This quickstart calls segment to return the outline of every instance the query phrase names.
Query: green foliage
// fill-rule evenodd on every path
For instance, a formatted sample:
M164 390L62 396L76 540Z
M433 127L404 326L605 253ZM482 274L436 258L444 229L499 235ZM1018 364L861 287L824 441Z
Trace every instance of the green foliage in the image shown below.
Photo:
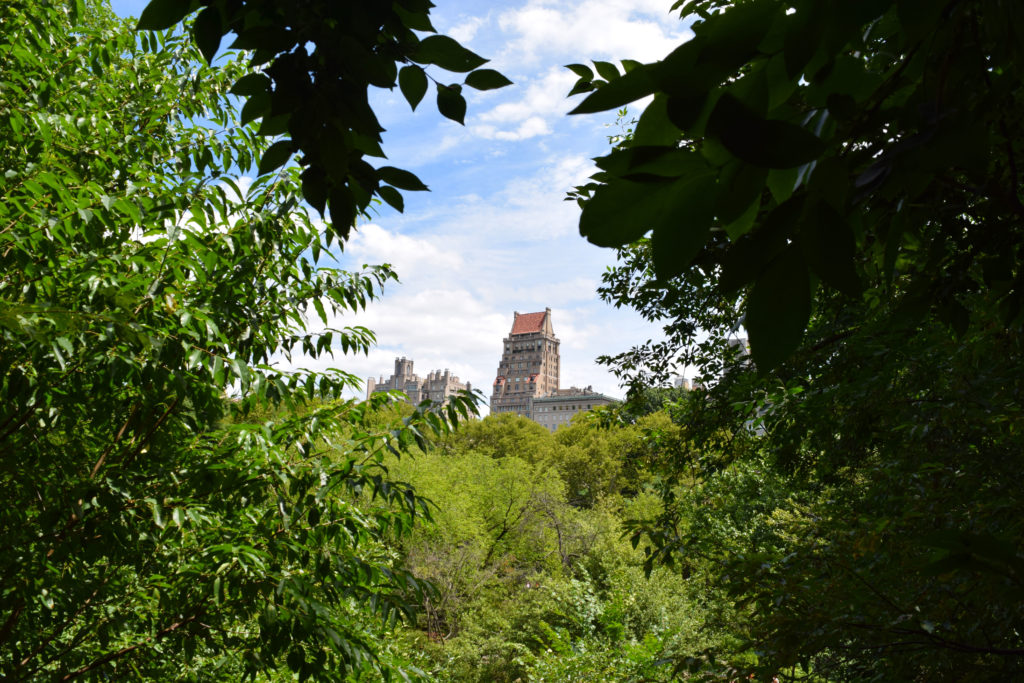
M603 172L575 195L585 203L581 227L594 242L620 245L620 265L606 273L601 295L616 306L629 305L665 329L665 338L604 359L633 387L626 417L647 412L657 387L686 367L703 388L667 405L684 439L663 441L660 430L651 431L649 466L663 505L661 512L628 522L652 572L664 564L703 586L702 631L715 635L705 646L672 652L677 671L712 680L750 674L794 680L999 680L1018 678L1024 666L1024 600L1018 589L1024 533L1018 522L1024 501L1010 482L1021 464L1020 217L1019 141L1006 126L1021 115L1021 9L1007 2L778 3L756 0L744 3L687 3L700 16L693 39L660 63L639 67L596 88L579 109L618 108L638 93L655 95L631 134L598 163ZM715 220L700 253L692 260L681 249L659 255L658 225L644 224L602 224L597 198L632 183L648 193L703 173L703 166L717 173ZM731 344L743 326L750 335L755 366ZM677 229L703 234L703 221L686 219Z
M951 3L752 0L735 4L698 0L675 5L697 16L692 39L657 63L630 66L621 76L611 64L597 63L598 79L587 66L570 65L579 80L572 93L591 92L572 113L613 110L646 96L654 96L628 141L597 161L600 171L574 194L582 206L580 233L597 245L623 247L652 232L644 248L660 286L678 276L715 281L743 314L754 359L762 370L774 368L798 349L810 319L814 294L822 286L855 302L878 297L903 304L888 311L895 323L907 322L908 311L928 307L956 333L962 335L973 316L964 303L982 275L1000 308L999 322L1016 329L1021 320L1021 219L1024 215L1018 167L1023 150L1011 127L1021 114L1021 43L1024 13L1019 3L984 0Z
M443 681L612 680L673 680L673 654L698 658L713 644L721 649L730 636L723 625L734 613L723 595L708 596L707 586L665 568L651 567L651 580L646 577L647 554L624 537L626 519L635 526L656 522L665 510L647 468L682 436L667 414L659 411L630 424L581 420L553 435L528 421L511 415L490 416L478 423L468 423L444 440L443 447L406 459L386 462L393 476L409 481L436 505L432 521L417 525L411 538L401 544L406 568L437 586L437 592L426 599L416 630L405 630L405 650L418 666ZM593 495L575 497L567 483L577 477L594 485ZM636 490L626 490L622 481L631 481Z
M428 16L433 3L414 0L380 3L349 0L342 2L323 0L290 5L274 0L151 0L139 18L138 29L156 31L168 29L200 9L191 24L192 37L207 62L212 63L224 36L233 35L232 48L249 51L248 72L236 81L234 92L246 99L242 122L259 121L258 135L287 138L264 152L261 173L287 161L293 152L302 152L296 162L302 170L302 197L322 215L330 210L333 234L344 241L355 221L377 196L401 211L405 204L396 188L411 191L428 189L408 171L400 172L414 181L401 184L389 179L385 168L374 168L365 157L385 158L381 146L383 129L369 103L369 87L393 89L397 85L413 109L423 100L430 79L436 83L438 112L462 125L467 107L460 83L443 83L425 70L430 65L454 73L467 73L463 84L479 90L502 88L512 83L496 71L478 68L488 61L443 34L420 37L417 32L435 32Z
M309 331L312 314L329 324L339 313L361 309L395 276L386 266L350 273L316 265L331 239L300 207L301 169L261 175L246 186L239 176L270 151L253 126L240 123L229 89L247 69L234 54L212 69L183 35L167 32L133 35L101 8L79 13L80 25L62 3L27 0L0 5L5 41L0 47L0 338L0 485L10 499L0 514L0 673L10 680L92 678L239 678L286 669L301 679L343 680L350 671L390 677L390 658L376 642L384 625L406 617L432 590L403 567L389 541L407 533L427 505L381 465L386 454L424 446L428 435L448 430L453 412L410 415L395 428L381 429L374 415L385 399L366 404L340 399L358 380L343 372L280 371L275 362L294 353L366 352L373 333L360 327ZM203 51L216 49L205 33L215 20L201 13L193 25ZM183 3L155 3L153 12L177 13ZM372 495L376 505L353 504Z

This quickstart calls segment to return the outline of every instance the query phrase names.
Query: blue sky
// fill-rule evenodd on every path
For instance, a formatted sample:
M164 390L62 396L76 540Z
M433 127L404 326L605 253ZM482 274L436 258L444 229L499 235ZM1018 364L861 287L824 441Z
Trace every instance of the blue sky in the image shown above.
M340 259L345 266L386 262L394 266L403 282L391 286L367 312L337 320L338 325L362 324L376 331L379 345L367 356L296 363L308 367L338 366L363 377L391 374L396 355L414 359L417 374L446 368L489 395L501 352L501 341L511 328L513 311L528 312L552 308L555 333L561 340L562 386L587 386L609 395L622 395L614 376L593 361L601 353L616 353L659 333L632 312L602 304L595 293L602 272L614 261L614 251L591 246L577 234L578 206L564 200L565 193L595 170L590 158L606 153L615 113L579 117L564 115L573 105L565 96L576 78L564 64L628 58L644 61L659 59L691 35L677 14L669 14L670 0L527 0L483 2L437 0L432 16L435 27L491 61L489 65L513 80L515 85L493 92L464 91L470 104L465 127L437 115L430 93L414 114L398 91L379 91L372 103L386 131L383 147L390 164L413 171L432 189L430 193L407 193L404 215L387 208L360 224ZM146 0L113 0L115 12L137 16ZM455 75L438 72L437 79L455 81Z

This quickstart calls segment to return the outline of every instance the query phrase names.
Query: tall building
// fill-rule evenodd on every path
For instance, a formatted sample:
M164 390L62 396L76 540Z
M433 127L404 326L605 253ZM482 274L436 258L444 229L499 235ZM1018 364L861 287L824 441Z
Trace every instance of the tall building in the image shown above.
M409 402L415 405L425 400L429 400L444 405L451 395L461 390L471 390L470 382L462 383L457 376L451 374L448 369L431 371L425 378L421 378L413 372L413 360L403 357L395 359L394 374L385 381L382 376L378 381L371 377L367 381L367 399L372 393L395 390L402 391L407 395Z
M513 325L508 337L503 339L504 351L496 373L490 405L492 414L511 412L533 420L532 401L535 397L547 396L558 391L560 367L559 342L553 331L550 307L543 312L527 313L514 313Z

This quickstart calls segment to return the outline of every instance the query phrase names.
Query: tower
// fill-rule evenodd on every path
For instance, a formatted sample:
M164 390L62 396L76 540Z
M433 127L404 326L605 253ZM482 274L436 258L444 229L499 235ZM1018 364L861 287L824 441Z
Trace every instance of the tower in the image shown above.
M511 412L532 419L532 402L534 398L550 395L558 391L560 366L559 341L553 332L550 307L541 312L521 314L515 311L512 329L507 337L503 339L503 354L496 373L490 405L492 414Z

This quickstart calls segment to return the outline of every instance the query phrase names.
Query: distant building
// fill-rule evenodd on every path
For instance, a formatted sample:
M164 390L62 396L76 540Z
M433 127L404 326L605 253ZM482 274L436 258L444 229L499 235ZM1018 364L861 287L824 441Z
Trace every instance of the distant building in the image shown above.
M560 369L559 340L554 334L551 319L551 308L542 312L520 314L515 311L513 325L508 337L503 339L503 354L496 373L490 405L492 414L511 412L532 419L531 403L534 398L548 395L558 390Z
M742 359L746 359L750 354L750 348L747 338L731 338L726 340L727 345L736 352L737 356Z
M533 419L553 433L559 427L570 423L572 417L581 412L585 412L598 407L619 403L616 399L593 391L592 387L588 386L584 389L573 387L569 389L561 390L550 396L534 398L532 404Z
M527 313L514 313L513 325L508 337L503 339L503 352L494 381L490 405L491 414L513 413L533 420L553 431L559 426L568 423L572 415L616 402L613 398L594 392L591 387L559 389L560 362L559 341L553 331L550 307L543 312Z
M470 382L462 383L457 376L450 374L449 369L432 371L425 378L421 378L413 372L413 360L403 357L395 359L394 374L385 381L382 376L378 381L371 377L367 381L367 399L373 393L393 390L402 391L407 395L409 402L415 405L425 400L430 400L436 403L445 404L450 396L462 390L471 391Z

